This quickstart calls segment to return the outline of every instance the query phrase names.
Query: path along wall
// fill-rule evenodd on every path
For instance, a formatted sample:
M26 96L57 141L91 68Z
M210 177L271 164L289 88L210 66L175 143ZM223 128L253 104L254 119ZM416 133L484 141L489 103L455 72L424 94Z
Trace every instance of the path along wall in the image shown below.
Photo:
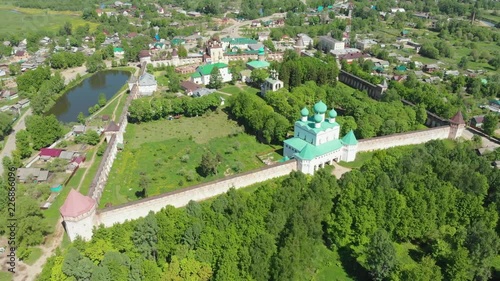
M424 130L406 133L393 134L393 135L377 137L368 139L359 140L358 145L358 152L372 151L375 150L385 149L398 146L412 145L425 143L432 140L437 140L448 139L449 134L450 130L450 126L442 126L440 127L432 128Z
M103 224L107 228L114 224L145 217L150 211L157 212L169 205L176 207L182 207L188 204L191 200L196 201L200 201L225 193L231 188L237 189L278 177L284 176L295 170L297 166L295 159L289 161L269 166L256 170L232 176L219 180L190 187L134 202L127 203L119 206L103 209L97 216L97 225Z

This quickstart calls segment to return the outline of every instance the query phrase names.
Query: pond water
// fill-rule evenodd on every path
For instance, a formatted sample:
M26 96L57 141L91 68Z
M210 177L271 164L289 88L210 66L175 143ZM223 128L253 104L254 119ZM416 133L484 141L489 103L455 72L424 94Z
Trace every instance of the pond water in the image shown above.
M130 72L126 71L108 70L99 72L84 80L63 96L57 100L55 105L46 114L54 114L59 121L66 123L73 122L77 122L77 117L80 112L83 112L85 116L89 116L88 108L98 103L98 98L101 93L105 94L107 100L109 101L127 81L130 76Z

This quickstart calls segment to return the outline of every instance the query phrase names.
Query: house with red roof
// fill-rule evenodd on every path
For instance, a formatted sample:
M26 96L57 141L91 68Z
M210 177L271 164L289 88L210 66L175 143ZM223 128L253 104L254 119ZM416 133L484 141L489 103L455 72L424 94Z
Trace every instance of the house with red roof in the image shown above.
M46 161L51 159L52 158L58 158L60 155L64 150L64 149L46 148L42 148L40 151L39 155L41 159Z

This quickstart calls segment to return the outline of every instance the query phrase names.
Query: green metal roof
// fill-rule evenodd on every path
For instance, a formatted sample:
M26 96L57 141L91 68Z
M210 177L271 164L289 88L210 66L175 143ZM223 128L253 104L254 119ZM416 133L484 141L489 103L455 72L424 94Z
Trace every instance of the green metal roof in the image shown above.
M305 107L300 111L302 117L303 116L308 116L309 114L309 110Z
M327 107L326 104L321 101L320 101L314 105L313 108L316 113L318 113L322 114L326 112L327 111Z
M115 53L116 52L122 52L125 50L123 48L119 48L117 47L113 49Z
M315 128L315 124L314 117L309 117L307 121L304 121L306 122L300 120L295 122L295 124L301 127L314 134L324 131L327 129L330 129L339 126L338 122L331 123L327 121L319 123L321 124L320 128Z
M247 66L249 66L255 69L262 68L266 68L270 66L270 63L266 62L267 61L263 61L255 60L257 61L252 61L247 63Z
M235 38L225 37L227 38L222 38L221 41L224 42L228 43L232 45L239 45L250 44L254 44L258 43L258 41L250 38Z
M396 70L401 71L406 71L407 69L407 67L403 65L400 65L396 67Z
M490 103L493 104L500 105L500 100L492 99L494 100L490 100Z
M287 156L284 157L279 160L277 161L281 163L284 162L288 161L291 159Z
M314 117L314 121L317 123L321 122L322 120L323 122L323 118L321 114L315 114Z
M329 117L332 118L338 117L337 116L337 112L333 109L329 111Z
M219 69L228 67L228 65L223 63L216 63L214 64L210 64L199 66L197 72L201 73L203 75L210 75L214 67L218 67Z
M185 44L185 40L183 39L175 38L171 40L171 44L174 45L176 45Z
M330 141L321 145L315 146L299 138L295 137L294 138L288 139L283 142L300 152L295 154L297 158L307 160L311 160L317 157L331 152L340 149L343 145L342 141L338 139Z
M199 72L196 72L190 75L192 76L190 77L194 78L198 78L202 76Z
M351 130L342 138L342 142L347 145L356 145L358 142L353 132L353 130Z

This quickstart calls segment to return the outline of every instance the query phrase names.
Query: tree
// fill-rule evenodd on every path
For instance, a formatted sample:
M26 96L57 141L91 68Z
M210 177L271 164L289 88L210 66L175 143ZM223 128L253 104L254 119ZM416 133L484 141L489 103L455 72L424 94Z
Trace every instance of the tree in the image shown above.
M13 76L21 73L21 64L19 63L13 63L9 65L9 71L11 76Z
M265 69L253 69L251 73L251 80L254 87L260 88L260 86L269 76L269 72Z
M210 151L208 151L203 154L200 166L201 175L205 177L215 174L216 176L217 172L217 168L220 162L220 156L215 154Z
M396 265L396 252L388 233L384 229L379 229L372 235L370 243L367 247L366 256L367 254L366 262L369 270L374 280L383 280L390 276Z
M29 134L26 130L21 130L16 133L16 148L19 152L20 157L23 159L30 157L32 152L30 145Z
M498 70L500 67L500 56L496 55L498 56L495 56L491 59L487 62L496 70Z
M216 66L212 69L210 77L210 81L207 86L207 88L213 89L217 89L221 88L223 84L221 75L218 67Z
M144 258L148 259L157 258L157 251L158 235L159 229L156 218L152 210L147 216L136 225L132 238L134 244L137 248L137 250Z
M187 57L188 53L186 49L183 45L179 45L178 49L177 53L178 51L178 55L180 58L184 58Z
M174 73L171 73L169 76L169 82L168 87L169 85L169 91L175 93L180 91L181 87L181 85L180 80L178 75Z
M55 141L64 135L61 125L54 115L45 116L33 115L26 118L26 129L30 136L33 145L33 149L38 150L43 147L47 147Z
M485 115L483 123L483 131L487 134L491 136L493 136L498 125L499 120L499 116L497 114L491 113L489 113Z
M93 73L106 68L106 66L101 55L97 52L87 58L86 64L87 72L92 73Z
M86 117L85 116L83 113L84 112L80 112L77 117L78 122L82 124L85 124Z
M101 108L105 106L107 101L106 97L104 93L100 93L98 97L98 104L100 108L101 106Z
M12 118L13 120L12 115L5 112L0 112L0 127L1 139L2 139L7 135L9 134L12 129L12 122L13 124Z

